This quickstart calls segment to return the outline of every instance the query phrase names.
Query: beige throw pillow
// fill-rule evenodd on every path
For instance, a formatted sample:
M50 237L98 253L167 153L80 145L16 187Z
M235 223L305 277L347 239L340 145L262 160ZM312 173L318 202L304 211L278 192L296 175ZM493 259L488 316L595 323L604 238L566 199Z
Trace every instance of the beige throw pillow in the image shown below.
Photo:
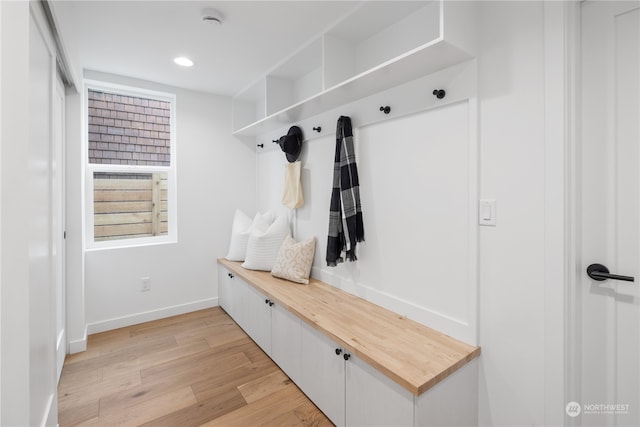
M292 281L297 283L308 284L315 251L316 241L315 237L298 243L288 235L279 249L278 256L271 272L272 276Z

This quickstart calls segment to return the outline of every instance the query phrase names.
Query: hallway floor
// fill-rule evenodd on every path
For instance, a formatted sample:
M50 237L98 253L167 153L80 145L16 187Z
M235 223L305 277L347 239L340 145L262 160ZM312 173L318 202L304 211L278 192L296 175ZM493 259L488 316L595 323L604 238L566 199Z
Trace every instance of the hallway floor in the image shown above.
M67 356L58 389L59 426L201 426L248 426L271 425L328 426L333 425L279 368L242 330L222 309L218 307L92 335L88 339L87 352Z

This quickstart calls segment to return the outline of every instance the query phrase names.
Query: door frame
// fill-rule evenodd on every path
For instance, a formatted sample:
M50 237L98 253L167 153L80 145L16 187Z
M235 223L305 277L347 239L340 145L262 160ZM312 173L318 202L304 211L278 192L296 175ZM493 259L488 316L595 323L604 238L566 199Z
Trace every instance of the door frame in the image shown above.
M576 284L580 274L577 246L580 242L579 229L579 146L580 22L581 0L570 0L558 2L544 2L545 118L545 180L544 291L545 310L544 317L544 391L545 425L575 425L577 419L566 416L565 409L567 403L580 397L575 394L579 388L579 366L575 362L580 347L579 336L575 331L580 319L576 303Z
M564 382L565 404L581 399L581 365L580 360L581 346L579 296L576 289L582 273L581 247L581 196L581 168L580 164L581 152L580 146L581 132L581 96L580 92L581 80L581 5L584 0L570 2L565 19L565 25L567 37L567 61L570 67L567 73L567 86L566 90L568 103L565 109L565 118L567 130L566 146L567 158L565 166L566 205L565 222L565 238L567 242L564 259L566 271L565 282L565 293L566 297L565 308L565 377ZM580 425L579 419L564 413L564 425L571 426Z

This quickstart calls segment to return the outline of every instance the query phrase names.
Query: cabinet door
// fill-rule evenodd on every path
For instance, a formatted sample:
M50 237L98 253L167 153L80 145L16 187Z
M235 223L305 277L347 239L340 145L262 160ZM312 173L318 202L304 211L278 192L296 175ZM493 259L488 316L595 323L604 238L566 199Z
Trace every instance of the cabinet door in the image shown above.
M301 338L302 351L300 387L304 392L328 418L338 426L345 426L345 363L342 352L336 356L336 349L340 349L336 344L308 325L303 324Z
M290 378L297 384L299 384L301 371L301 323L300 319L292 314L286 309L276 304L272 309L271 327L272 337L271 357Z
M233 300L231 293L232 289L231 284L231 279L229 276L230 272L225 268L218 265L218 301L220 306L233 318L232 300Z
M230 290L229 294L231 298L232 316L235 321L246 333L247 332L248 320L247 296L249 285L240 278L234 275L230 280Z
M385 376L360 359L352 355L346 364L346 424L350 426L414 426L414 399L413 394Z
M271 307L269 303L266 303L267 297L252 286L248 286L246 303L247 327L245 330L256 343L269 355L271 354Z

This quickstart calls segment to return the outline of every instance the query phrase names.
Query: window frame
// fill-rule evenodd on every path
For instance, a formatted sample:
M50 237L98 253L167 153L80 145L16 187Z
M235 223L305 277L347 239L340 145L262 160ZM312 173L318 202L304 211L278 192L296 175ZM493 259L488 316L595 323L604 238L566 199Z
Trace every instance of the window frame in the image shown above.
M87 250L113 249L140 246L155 245L177 243L178 239L177 220L177 213L176 154L177 150L176 137L176 97L174 93L163 92L124 85L85 79L83 91L83 161L85 188L84 206L85 228L85 246ZM166 102L170 102L170 116L169 120L170 128L170 159L169 166L95 164L89 163L89 103L88 99L90 90L119 95L138 97ZM166 235L117 239L102 241L95 241L94 230L94 172L121 173L152 173L156 172L167 173L167 197L168 229Z

